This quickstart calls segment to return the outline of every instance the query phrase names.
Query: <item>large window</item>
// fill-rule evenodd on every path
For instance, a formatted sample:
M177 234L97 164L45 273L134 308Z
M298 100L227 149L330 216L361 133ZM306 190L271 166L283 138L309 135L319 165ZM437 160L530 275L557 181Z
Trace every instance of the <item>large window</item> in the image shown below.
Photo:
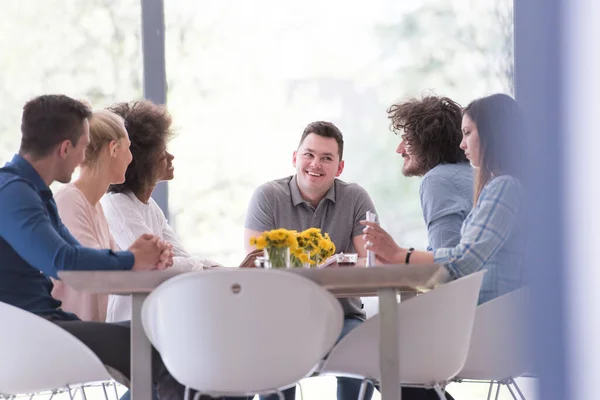
M385 0L362 2L308 0L303 2L280 2L273 0L210 2L171 0L166 2L168 103L179 132L171 147L176 157L176 178L169 186L171 218L184 243L191 251L234 265L243 257L243 225L247 204L253 190L265 181L293 174L292 155L305 124L320 119L334 121L344 133L346 168L340 179L359 183L365 187L375 202L382 224L403 244L425 248L426 235L419 204L419 178L406 178L401 175L402 160L394 151L400 139L389 131L386 110L394 101L431 91L451 97L464 104L477 97L496 91L512 92L512 5L509 1L491 2L443 0L408 2Z
M61 93L77 98L84 98L91 102L95 108L101 108L115 102L140 98L142 94L142 73L140 32L141 20L141 9L139 0L90 0L82 1L60 0L9 0L2 2L2 11L0 15L0 71L0 164L10 159L19 146L21 109L26 101L40 94Z
M363 185L373 198L382 223L401 243L421 248L427 244L418 198L419 178L404 178L400 173L402 161L395 151L399 139L389 131L385 109L395 101L430 91L452 97L464 104L474 98L496 91L512 92L512 1L443 0L346 2L341 0L286 2L271 0L211 2L190 0L165 0L168 103L178 135L170 146L176 157L176 179L169 184L171 220L189 251L235 266L243 255L243 225L247 204L253 190L265 181L293 174L291 158L305 124L320 119L334 121L344 132L346 169L340 178ZM90 100L95 107L142 98L141 13L140 0L8 0L0 14L0 99L0 163L8 160L18 147L21 106L31 97L44 93L61 93Z

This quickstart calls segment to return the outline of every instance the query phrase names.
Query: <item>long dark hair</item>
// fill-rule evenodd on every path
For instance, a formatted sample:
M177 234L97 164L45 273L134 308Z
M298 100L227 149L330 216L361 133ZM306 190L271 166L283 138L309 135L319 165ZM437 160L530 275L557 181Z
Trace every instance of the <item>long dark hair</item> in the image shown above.
M474 192L476 204L483 188L494 176L509 175L519 178L522 158L523 141L525 134L523 115L520 108L514 99L504 94L495 94L472 101L463 111L475 124L478 132L480 148L480 164L476 175Z

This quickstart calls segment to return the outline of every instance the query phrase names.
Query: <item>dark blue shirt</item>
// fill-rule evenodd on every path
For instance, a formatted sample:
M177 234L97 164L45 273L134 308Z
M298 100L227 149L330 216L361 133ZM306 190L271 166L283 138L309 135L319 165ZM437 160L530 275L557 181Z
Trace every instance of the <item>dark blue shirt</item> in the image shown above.
M57 270L130 270L134 265L134 256L130 251L114 252L107 250L99 250L83 247L69 232L59 218L57 207L50 189L30 163L19 155L15 155L12 160L0 169L0 301L7 303L40 315L62 320L78 319L77 317L60 309L61 302L51 297L53 285L49 277L57 278Z

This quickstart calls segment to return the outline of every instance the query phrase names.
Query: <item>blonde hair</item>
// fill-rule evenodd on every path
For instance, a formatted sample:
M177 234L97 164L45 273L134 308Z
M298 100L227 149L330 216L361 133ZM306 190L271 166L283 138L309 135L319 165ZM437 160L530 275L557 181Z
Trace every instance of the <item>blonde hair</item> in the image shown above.
M98 161L102 148L112 141L118 141L124 137L123 133L124 121L122 117L108 110L99 110L93 112L89 120L90 130L90 142L86 149L85 159L82 165L88 167L93 165Z

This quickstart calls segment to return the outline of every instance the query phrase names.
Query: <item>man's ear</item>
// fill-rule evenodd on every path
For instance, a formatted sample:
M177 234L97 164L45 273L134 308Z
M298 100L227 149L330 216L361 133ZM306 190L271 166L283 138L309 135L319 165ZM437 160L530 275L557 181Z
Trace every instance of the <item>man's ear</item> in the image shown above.
M61 159L65 159L70 151L72 151L73 146L70 140L64 140L58 145L59 156Z
M294 151L293 154L293 167L296 168L296 161L297 155L297 151Z
M339 163L338 168L336 173L336 177L339 177L343 171L345 163L344 164L344 160L341 160Z

